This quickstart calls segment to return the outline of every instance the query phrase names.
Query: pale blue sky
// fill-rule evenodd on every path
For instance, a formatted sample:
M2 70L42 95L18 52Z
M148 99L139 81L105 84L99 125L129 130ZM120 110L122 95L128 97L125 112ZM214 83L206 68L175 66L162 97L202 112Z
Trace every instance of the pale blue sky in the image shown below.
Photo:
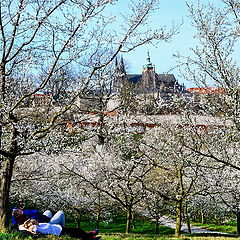
M184 0L161 0L159 8L152 18L153 19L152 23L161 26L165 25L171 27L173 22L177 24L183 22L183 24L180 28L180 32L172 38L171 42L163 42L159 43L157 47L151 46L144 46L129 54L125 58L129 61L131 65L130 69L131 73L141 73L142 66L145 62L147 51L149 51L152 63L155 65L156 71L158 73L173 73L180 83L184 83L188 87L193 86L192 83L184 81L181 77L177 69L173 69L177 64L177 59L173 58L173 54L179 53L185 56L190 55L189 47L196 45L193 37L194 33L194 29L191 27L190 20L187 16L188 14L187 8Z
M177 64L177 59L173 58L173 54L175 54L178 52L182 55L187 56L191 54L189 48L196 46L196 40L193 39L194 33L194 29L191 25L191 21L188 17L188 12L185 0L161 0L159 8L156 12L151 19L151 24L154 26L167 26L171 27L173 22L177 24L183 22L179 33L173 37L171 42L161 42L157 47L151 46L145 46L141 47L134 51L126 55L124 55L124 59L128 61L130 65L130 73L140 74L146 59L147 51L149 51L152 63L155 65L156 71L158 73L173 73L180 83L184 83L186 87L191 87L195 86L194 83L188 82L183 79L180 75L178 69L173 69ZM214 3L219 2L219 0L209 0L210 2ZM197 3L197 0L188 0L188 2ZM125 8L127 6L122 2L121 8ZM205 4L208 0L201 0L200 2ZM123 11L126 11L126 9L119 9Z

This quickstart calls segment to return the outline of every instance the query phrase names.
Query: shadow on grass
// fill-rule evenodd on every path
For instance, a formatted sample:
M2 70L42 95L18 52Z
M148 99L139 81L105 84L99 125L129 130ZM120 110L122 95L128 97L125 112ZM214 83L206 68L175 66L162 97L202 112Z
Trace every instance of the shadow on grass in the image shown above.
M138 227L132 231L132 233L147 234L156 234L155 227L154 229L151 225L147 226L146 226L148 224L145 224L145 226L143 227ZM159 235L165 235L163 236L170 235L174 235L175 231L174 229L164 226L159 226Z
M155 225L151 223L153 222L148 222L144 223L139 222L132 228L131 233L134 234L155 234L156 236ZM126 225L124 224L117 224L119 225L102 226L101 228L101 232L104 233L108 234L111 233L125 233L126 229ZM159 226L159 234L156 234L158 235L174 235L175 230L171 228L164 226Z
M227 237L225 238L229 237L234 238L238 238L240 237L235 234L225 233L195 233L188 236L195 237Z

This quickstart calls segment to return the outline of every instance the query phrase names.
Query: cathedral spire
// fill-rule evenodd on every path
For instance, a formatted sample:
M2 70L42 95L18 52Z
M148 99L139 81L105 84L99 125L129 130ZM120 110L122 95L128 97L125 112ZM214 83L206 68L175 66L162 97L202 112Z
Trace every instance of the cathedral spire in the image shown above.
M155 68L155 67L152 63L150 57L149 50L147 53L147 56L145 64L143 65L143 69L141 70L146 71L151 70Z
M125 66L124 62L123 57L121 57L120 64L120 69L123 74L126 74Z
M120 58L120 60L117 56L115 59L115 78L113 83L113 87L115 91L119 91L126 82L127 81L127 77L124 61L123 57Z
M151 61L149 52L148 50L147 55L146 62L144 66L142 67L144 68L148 68L146 69L153 68L153 65Z
M115 59L115 71L118 67L118 60L116 56Z

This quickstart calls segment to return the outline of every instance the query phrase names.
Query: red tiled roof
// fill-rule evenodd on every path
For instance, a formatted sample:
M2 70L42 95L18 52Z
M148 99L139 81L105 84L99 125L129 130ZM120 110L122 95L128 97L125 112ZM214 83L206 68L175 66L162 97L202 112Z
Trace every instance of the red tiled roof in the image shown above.
M197 88L189 88L185 90L193 93L208 94L224 94L225 92L223 88L213 87L203 87L199 88L195 87Z

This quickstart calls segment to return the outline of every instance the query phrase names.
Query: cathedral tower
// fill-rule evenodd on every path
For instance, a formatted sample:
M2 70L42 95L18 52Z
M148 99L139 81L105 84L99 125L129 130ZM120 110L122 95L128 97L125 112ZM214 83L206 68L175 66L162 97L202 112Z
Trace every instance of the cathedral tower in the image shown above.
M142 77L140 83L141 88L144 90L152 90L156 89L157 74L155 72L155 67L151 62L149 53L148 51L146 62L142 69Z
M119 63L117 57L115 60L115 76L113 84L113 88L115 91L119 91L123 86L127 80L127 77L124 61L122 56Z

